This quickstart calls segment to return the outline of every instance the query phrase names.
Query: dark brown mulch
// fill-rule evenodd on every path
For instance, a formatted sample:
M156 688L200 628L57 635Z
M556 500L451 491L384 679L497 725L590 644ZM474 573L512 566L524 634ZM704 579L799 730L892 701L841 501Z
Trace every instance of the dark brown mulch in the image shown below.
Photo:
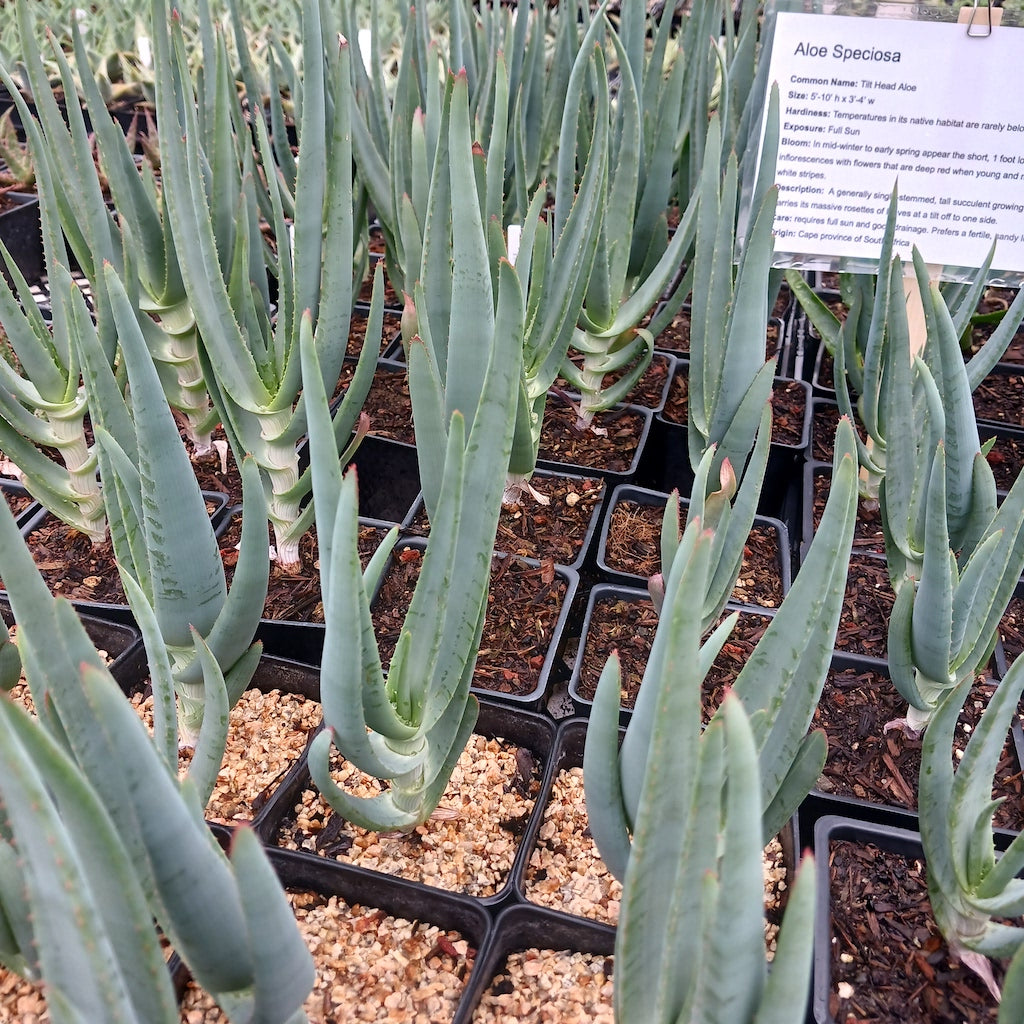
M997 489L1001 491L1007 491L1013 486L1024 467L1024 439L1013 437L998 437L987 456L988 463L992 470ZM984 426L978 432L983 443L986 439Z
M895 597L890 583L886 562L881 559L855 554L851 556L845 596L835 647L842 651L882 658L886 657L888 623Z
M616 473L629 471L641 439L644 423L642 415L624 406L595 415L594 426L607 431L606 436L576 429L576 412L572 404L552 394L547 400L540 443L539 459L547 461ZM407 376L403 368L382 368L378 369L364 407L371 419L370 433L409 444L416 444ZM343 371L340 387L348 384L353 369L350 364Z
M609 569L634 575L645 580L661 570L660 557L660 537L664 506L646 504L630 500L621 500L612 508L604 560ZM759 604L763 607L777 608L784 597L781 570L783 554L780 548L778 531L768 526L754 524L745 547L741 570L731 597L735 602Z
M829 1009L838 1024L979 1024L997 1021L997 1007L981 981L951 954L936 925L928 901L925 869L922 859L908 859L871 846L843 840L830 842L829 857L833 935L831 965L832 990ZM850 997L839 999L838 984L851 985Z
M775 379L772 389L772 399L773 419L771 440L778 445L798 446L804 442L804 430L807 411L807 394L801 382ZM663 414L669 422L686 425L688 421L688 388L687 367L681 367L676 373L671 387Z
M688 307L679 311L673 319L654 340L656 348L676 355L689 355L690 348L691 313ZM788 291L784 290L777 301L776 308L780 312L773 312L773 317L768 323L766 329L766 359L778 354L782 339L782 324L778 319L788 306L790 300Z
M832 462L834 454L835 435L841 416L838 406L825 401L813 402L810 434L811 456L815 461ZM860 421L855 419L855 427L862 440L867 440L867 433Z
M908 707L886 674L858 666L834 667L829 671L812 726L824 729L828 740L829 755L818 788L825 792L916 810L922 739L909 737L896 728L885 733L884 725L904 716ZM995 821L999 827L1020 830L1024 825L1024 782L1012 740L1008 738L995 774L993 794L1006 800L996 812ZM978 723L996 685L988 679L978 679L969 695L958 723L954 747L961 752Z
M1018 427L1024 426L1024 375L993 373L984 379L974 392L974 407L978 420ZM980 431L984 432L983 424Z
M593 700L600 674L613 650L618 651L621 670L621 702L623 707L632 709L638 694L658 623L658 618L650 599L612 598L595 602L584 649L576 655L582 658L576 694L585 700ZM742 612L734 629L704 681L705 714L710 715L720 704L726 687L734 681L770 622L769 617L752 612Z
M645 421L642 415L625 407L619 407L596 415L593 426L607 432L603 435L576 429L576 411L571 405L555 396L549 396L545 411L540 443L539 458L549 462L614 473L624 473L630 470L642 439Z
M25 493L17 492L5 489L3 492L8 507L16 519L35 503L35 499L30 495Z
M639 406L644 408L659 409L663 406L668 379L670 363L669 358L662 354L654 353L651 362L641 377L623 400L624 404ZM608 389L624 375L624 371L618 371L604 375L602 381L602 389ZM572 391L571 385L563 378L559 377L555 383L556 387ZM573 361L578 364L582 361L582 357L573 357Z
M999 634L1003 651L1009 667L1024 650L1024 598L1015 595L1009 602L1000 623Z
M532 694L541 683L541 673L568 590L565 577L555 572L554 563L547 561L535 566L513 557L497 557L493 560L487 616L472 685L497 693L521 696ZM373 607L373 620L383 663L388 664L400 634L421 564L421 550L400 545L392 566L385 575L380 594Z
M876 501L860 497L858 501L853 544L853 551L860 553L873 553L884 557L885 552L883 532L880 509ZM818 528L828 495L831 481L831 470L825 469L813 475L813 498L812 523L815 530Z
M495 544L495 551L531 558L546 558L562 565L570 565L575 562L591 534L595 512L606 490L606 483L601 478L536 475L530 485L549 500L549 505L542 505L529 495L524 495L515 504L502 506ZM429 533L429 524L423 506L404 532L412 535L426 537Z
M350 357L360 355L366 340L367 314L358 309L352 313L346 355ZM399 315L385 312L378 355L400 337L401 319Z
M319 623L324 621L319 565L319 554L315 525L300 540L300 566L291 570L284 569L276 562L271 563L267 596L262 617L278 621L293 621ZM218 541L229 587L238 556L237 546L241 535L241 518L235 515ZM385 527L361 524L358 533L358 547L361 564L365 566L388 532ZM272 537L268 525L268 545Z

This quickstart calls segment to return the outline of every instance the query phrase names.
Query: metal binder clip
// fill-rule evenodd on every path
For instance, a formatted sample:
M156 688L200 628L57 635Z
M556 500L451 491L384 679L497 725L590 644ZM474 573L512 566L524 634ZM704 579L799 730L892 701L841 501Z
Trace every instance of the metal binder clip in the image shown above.
M986 38L992 34L992 15L991 0L985 0L985 12L986 16L984 25L979 25L980 31L972 31L979 8L979 0L974 0L973 6L969 20L967 24L966 35L973 38Z

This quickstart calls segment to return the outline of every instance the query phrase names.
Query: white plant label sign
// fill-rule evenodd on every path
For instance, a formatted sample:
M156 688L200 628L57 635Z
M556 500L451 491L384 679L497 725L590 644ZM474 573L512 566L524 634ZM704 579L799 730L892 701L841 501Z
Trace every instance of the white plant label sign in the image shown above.
M906 255L915 244L928 263L954 268L976 268L983 263L994 236L999 236L993 267L1010 272L1024 272L1024 107L1017 84L1024 66L1024 30L998 26L987 37L970 37L962 24L778 12L767 80L779 85L781 130L776 179L780 189L775 228L777 253L817 257L825 266L840 258L877 260L890 194L895 184L900 195L895 247Z

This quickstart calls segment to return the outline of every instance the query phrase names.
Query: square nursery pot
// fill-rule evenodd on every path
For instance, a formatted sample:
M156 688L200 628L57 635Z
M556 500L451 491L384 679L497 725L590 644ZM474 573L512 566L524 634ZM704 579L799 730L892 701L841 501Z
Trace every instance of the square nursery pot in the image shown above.
M920 771L922 741L894 728L886 731L885 726L906 714L907 705L890 680L887 664L851 655L834 654L811 727L823 729L828 739L828 758L813 794L825 799L843 799L848 810L860 816L893 813L903 814L917 811L917 783ZM996 813L996 824L1009 829L1024 829L1024 793L1018 716L1005 742L994 782L994 796L1006 798ZM956 732L957 744L961 749L976 726L996 684L990 677L977 680L964 705Z
M921 1022L963 1021L996 1023L997 1004L980 980L961 963L954 963L931 913L927 897L926 869L915 817L881 822L846 816L838 810L818 816L813 825L813 843L818 873L811 1020L816 1024L846 1024L854 1020ZM996 846L1004 850L1014 833L996 833Z
M594 922L573 918L540 908L519 904L506 907L497 918L486 945L479 949L470 980L453 1024L488 1024L514 1020L586 1020L601 1024L612 1024L611 958L614 948L615 929Z
M293 905L316 966L317 985L306 1004L329 1021L348 1021L360 1006L390 1011L391 1019L455 1021L467 999L481 951L488 947L494 926L487 910L473 899L408 882L403 879L364 871L345 864L269 848L267 855ZM195 1019L190 1014L212 1010L212 1000L190 985L187 969L174 959L183 1019ZM216 837L226 846L230 834L216 829Z
M604 476L584 476L539 469L531 477L530 485L547 503L528 493L523 494L515 503L502 505L495 542L495 553L553 561L557 565L579 571L590 558L594 539L605 505L609 484ZM427 537L430 528L421 493L401 528L405 536Z
M799 469L805 459L810 439L811 409L811 389L807 381L777 377L773 380L772 397L774 413L772 436L767 467L758 508L760 514L789 522L794 516L794 502L798 500L800 487ZM677 488L684 497L689 495L693 480L688 448L687 395L689 361L680 359L678 363L674 383L664 410L656 415L654 432L640 482L657 490L669 491Z
M12 190L0 190L0 240L8 250L15 265L28 283L32 284L40 279L44 272L44 260L42 242L40 208L38 195ZM0 258L0 273L13 288L13 280L4 262Z
M579 572L549 561L497 554L492 561L490 608L472 688L473 692L526 708L539 708L560 671L565 626L579 582ZM403 539L395 547L377 593L371 597L371 608L383 663L387 666L404 621L427 541L420 536ZM263 619L256 634L267 652L317 667L322 663L325 629L324 622ZM361 524L379 531L389 524L359 518Z
M605 867L590 833L584 798L582 769L587 730L586 719L574 718L561 722L538 800L540 811L532 817L523 841L527 855L517 861L516 892L521 900L555 913L614 927L618 918L621 885ZM797 819L795 815L771 845L770 855L775 869L770 874L786 873L791 877L796 865L798 845ZM782 907L776 907L769 913L773 924L777 924ZM620 729L620 742L625 729Z
M543 560L495 553L492 559L488 609L471 689L476 694L528 709L539 709L559 676L566 625L581 576L576 570ZM383 662L388 662L404 622L427 542L416 537L398 542L371 606Z
M148 671L148 661L139 630L132 625L111 622L99 617L79 613L79 617L96 649L106 655L108 670L121 687L126 690L137 684ZM8 596L4 593L0 598L0 616L8 629L16 623Z
M555 741L555 726L549 717L482 699L473 738L459 761L466 769L455 773L433 819L407 835L375 833L350 824L321 799L310 778L305 755L285 778L253 822L263 840L277 848L294 850L295 857L311 861L342 862L369 877L402 875L428 891L459 892L472 897L482 906L496 907L515 899L514 879L522 873L521 863L528 852L523 839L530 829ZM480 787L485 787L492 806L485 801Z
M658 616L646 589L599 583L589 591L578 639L574 637L568 646L572 664L568 694L578 714L589 716L598 677L608 657L614 649L618 652L621 668L621 684L624 695L620 708L620 723L626 725L631 717L634 697L639 688L658 625ZM730 602L722 615L739 611L739 621L704 682L704 694L710 708L718 707L721 697L721 688L731 683L746 661L774 613L773 609L740 605Z
M831 485L833 467L831 462L808 461L803 467L802 520L798 550L799 561L802 565L821 518ZM880 511L877 504L858 496L857 510L851 554L855 554L858 558L872 558L885 562L885 543Z
M607 513L603 522L597 550L597 566L607 581L629 586L645 586L651 575L660 571L660 531L668 495L664 492L628 485L618 485L612 493ZM780 520L756 515L733 600L738 603L777 608L792 584L792 556L789 530ZM680 517L685 522L689 499L680 499Z
M135 625L134 615L122 590L109 539L98 545L91 545L88 539L47 511L43 509L41 514L33 517L21 530L47 583L56 595L68 598L76 610L124 624ZM203 494L215 533L227 528L227 494L204 490ZM38 544L47 544L45 557L40 558Z
M629 482L638 474L651 433L654 414L650 408L621 404L595 415L593 425L597 431L579 431L576 427L577 410L564 399L568 396L549 393L543 421L537 467L560 473L593 475L605 477L611 482Z
M45 512L43 508L22 483L16 480L8 478L0 478L0 486L9 508L15 518L16 524L23 534L27 534Z

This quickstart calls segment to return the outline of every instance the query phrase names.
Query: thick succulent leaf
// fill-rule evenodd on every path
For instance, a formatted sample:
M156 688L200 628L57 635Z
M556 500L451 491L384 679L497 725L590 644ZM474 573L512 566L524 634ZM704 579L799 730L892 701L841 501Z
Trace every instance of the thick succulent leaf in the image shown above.
M280 1024L301 1008L316 981L313 959L297 928L294 915L276 874L255 833L250 828L242 827L234 832L229 853L231 864L239 881L255 967L253 988L254 1010L251 1024Z
M100 801L64 752L19 708L5 700L0 705L0 727L8 738L2 743L4 804L23 860L41 971L48 985L72 994L87 1019L111 1021L172 1021L178 1019L174 997L145 898L128 855Z
M631 823L626 814L619 771L618 736L621 683L618 654L614 650L603 668L596 690L587 730L583 764L585 798L587 809L588 825L599 853L609 871L620 881L625 877L630 851Z

